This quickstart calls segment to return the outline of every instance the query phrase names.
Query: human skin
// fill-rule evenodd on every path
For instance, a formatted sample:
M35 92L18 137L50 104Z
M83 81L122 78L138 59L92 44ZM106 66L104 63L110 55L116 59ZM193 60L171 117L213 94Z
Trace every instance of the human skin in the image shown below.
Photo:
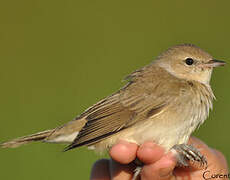
M199 149L201 153L205 156L208 162L208 166L206 170L199 168L196 164L190 165L193 167L187 168L179 168L175 166L177 162L175 156L172 152L165 153L163 148L151 142L146 142L139 147L135 144L122 141L112 147L109 153L110 153L111 159L102 159L98 161L93 165L90 179L93 180L131 180L135 166L132 162L137 157L145 164L142 169L141 174L141 180L180 180L184 179L197 180L206 179L210 178L212 174L228 174L228 166L225 158L222 153L216 150L209 147L203 142L195 137L191 137L188 143Z

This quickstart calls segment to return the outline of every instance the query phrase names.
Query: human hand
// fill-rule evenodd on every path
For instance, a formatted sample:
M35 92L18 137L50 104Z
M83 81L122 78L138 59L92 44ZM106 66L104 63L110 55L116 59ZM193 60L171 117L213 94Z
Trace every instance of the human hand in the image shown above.
M226 160L224 156L220 152L209 147L197 138L193 137L189 139L189 144L190 144L199 149L201 153L205 156L208 162L208 166L207 170L205 170L193 167L189 168L180 168L176 167L176 161L175 157L172 152L164 153L164 149L157 145L151 142L147 142L143 144L139 147L135 144L122 141L112 147L110 151L110 155L113 159L104 159L97 161L94 165L92 169L91 176L90 180L128 180L132 179L133 171L135 167L133 163L130 163L137 157L145 164L142 169L141 174L141 180L174 180L172 179L181 180L185 178L193 180L209 179L212 175L220 174L219 175L228 175L228 168ZM224 179L222 176L218 178Z

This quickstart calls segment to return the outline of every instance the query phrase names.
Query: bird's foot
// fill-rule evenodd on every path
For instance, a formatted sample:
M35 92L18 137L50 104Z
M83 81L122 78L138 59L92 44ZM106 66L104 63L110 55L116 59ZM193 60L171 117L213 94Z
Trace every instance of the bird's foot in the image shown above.
M198 163L199 167L199 168L206 169L207 167L207 161L205 157L201 154L199 150L192 146L187 144L177 144L172 147L172 149L176 151L177 161L177 166L182 167L188 167L191 165L189 164L194 165Z
M132 179L133 180L138 180L140 178L140 174L142 169L142 166L137 166L134 171L134 173Z
M135 164L136 168L134 169L134 173L132 179L133 180L138 180L140 178L140 174L143 166L144 166L144 163L137 158L132 162Z

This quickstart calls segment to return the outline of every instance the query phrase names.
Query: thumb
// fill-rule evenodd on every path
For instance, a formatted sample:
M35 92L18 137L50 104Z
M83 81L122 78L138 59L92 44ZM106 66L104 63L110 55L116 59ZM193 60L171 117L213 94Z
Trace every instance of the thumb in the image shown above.
M152 180L150 179L159 180L170 180L173 176L173 171L176 165L176 161L174 156L171 151L165 155L159 160L156 162L152 164L145 165L142 170L141 175L141 179L144 180Z

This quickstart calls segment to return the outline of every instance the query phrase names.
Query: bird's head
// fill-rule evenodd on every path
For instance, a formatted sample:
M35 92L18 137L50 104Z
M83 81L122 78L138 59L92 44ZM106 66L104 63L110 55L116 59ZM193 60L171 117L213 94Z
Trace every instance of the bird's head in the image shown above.
M198 47L194 45L188 44L184 44L182 45L178 45L171 48L161 54L158 58L156 62L160 66L165 69L173 75L179 78L198 81L205 84L209 84L211 77L212 71L214 67L222 66L226 63L223 61L217 60L215 59L209 54Z

